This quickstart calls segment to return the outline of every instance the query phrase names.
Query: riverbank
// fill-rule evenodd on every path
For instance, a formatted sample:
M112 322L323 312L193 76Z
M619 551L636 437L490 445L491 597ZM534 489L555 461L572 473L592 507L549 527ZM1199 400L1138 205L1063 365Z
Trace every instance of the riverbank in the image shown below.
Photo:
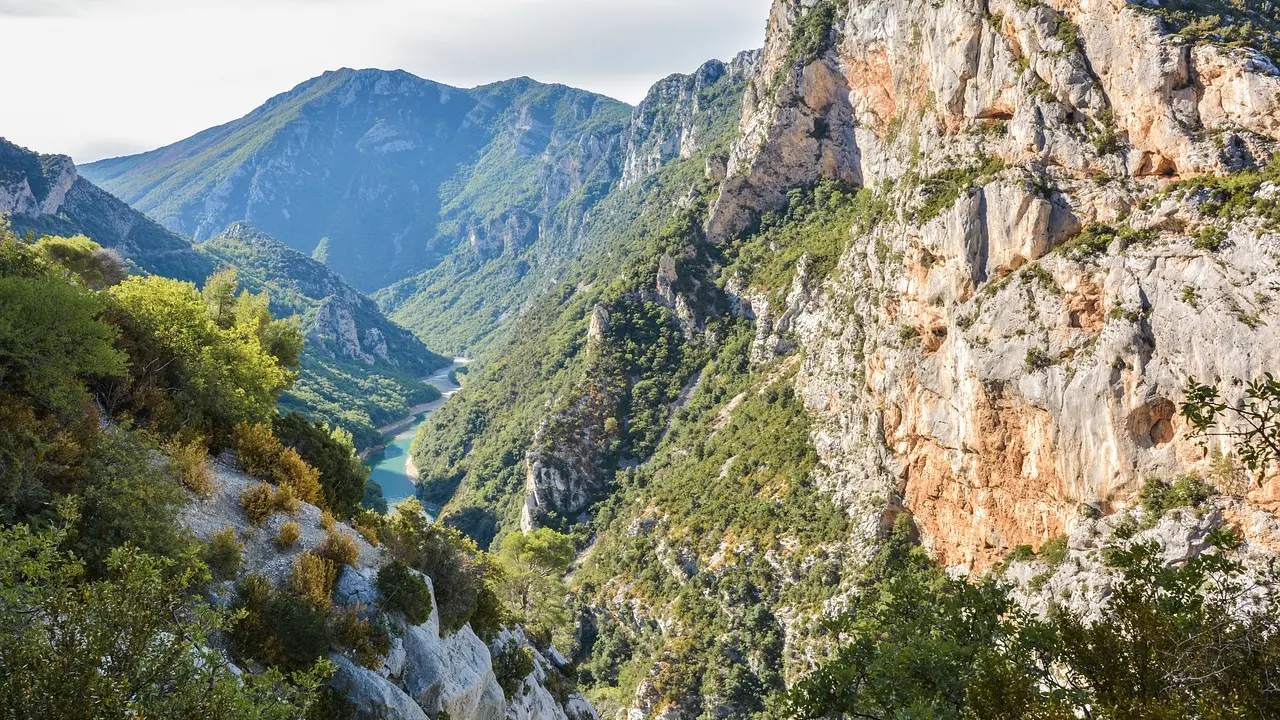
M451 365L424 379L441 389L442 398L412 408L413 414L384 427L383 446L366 452L362 455L370 467L370 481L376 483L382 490L383 496L390 506L416 494L416 483L420 472L410 456L410 448L420 426L430 414L445 403L461 387L450 380L451 371L467 362L465 358L459 358Z
M408 426L421 421L422 417L433 412L444 404L461 387L452 383L449 376L452 371L470 363L470 358L458 357L448 366L423 379L424 382L434 385L441 391L441 397L436 400L411 407L408 415L392 423L378 428L385 440L395 435ZM389 444L385 442L362 451L359 456L362 460L366 460L378 453L386 450ZM413 470L413 478L417 476L416 466Z

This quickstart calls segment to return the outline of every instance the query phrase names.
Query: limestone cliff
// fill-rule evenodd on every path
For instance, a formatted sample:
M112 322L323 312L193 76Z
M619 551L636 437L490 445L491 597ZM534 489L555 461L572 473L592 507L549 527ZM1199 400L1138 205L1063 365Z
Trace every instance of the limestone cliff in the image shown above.
M488 645L467 625L451 635L442 632L433 592L431 617L417 626L398 616L392 619L394 640L376 670L336 651L330 658L338 670L329 682L354 708L357 718L372 720L425 720L442 716L460 720L538 719L543 720L592 720L597 714L577 692L561 693L562 700L547 689L549 673L566 663L552 651L540 651L517 629L503 632ZM285 583L295 557L306 551L315 551L325 539L320 508L304 503L291 517L277 512L261 528L250 525L240 506L239 495L257 481L220 462L215 465L216 490L209 500L193 499L182 515L182 524L203 541L224 528L232 528L244 542L242 575L259 572L276 585ZM378 569L390 560L382 548L369 545L347 525L338 523L335 531L351 536L360 550L355 565L343 567L334 591L334 604L367 613L379 601L375 581ZM492 654L512 642L530 651L535 667L508 699L495 674ZM302 534L294 546L283 550L273 540L280 527L291 520L298 523ZM215 600L226 601L234 591L230 580L214 589Z
M825 484L849 509L870 542L887 508L900 507L914 514L927 546L946 564L981 571L1016 545L1039 543L1070 530L1082 504L1109 512L1131 504L1144 477L1201 469L1204 455L1175 413L1188 377L1210 380L1239 394L1241 382L1277 369L1275 308L1277 225L1264 209L1276 188L1255 168L1266 165L1280 138L1280 70L1257 51L1186 42L1140 6L1112 0L917 4L885 0L841 4L780 1L774 4L762 67L753 78L724 188L707 224L710 237L725 242L763 213L783 205L788 188L829 176L874 189L891 207L886 220L871 230L852 234L835 271L812 291L788 296L786 332L761 329L760 348L785 340L804 353L795 385L820 422L813 439L828 471ZM1243 212L1223 212L1224 189L1198 176L1233 174L1244 181Z

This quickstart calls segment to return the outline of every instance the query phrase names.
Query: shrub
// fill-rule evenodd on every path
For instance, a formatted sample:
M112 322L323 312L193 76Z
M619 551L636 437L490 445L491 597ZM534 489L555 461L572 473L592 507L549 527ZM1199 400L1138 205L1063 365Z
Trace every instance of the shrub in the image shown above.
M351 650L359 664L369 669L376 670L382 668L382 659L390 651L391 641L390 634L382 622L361 619L360 613L364 606L358 606L351 608L345 608L339 611L334 619L334 625L338 641L342 646Z
M433 607L431 592L428 583L399 560L394 560L379 570L375 584L380 594L380 605L384 610L402 613L410 623L417 625L427 622Z
M350 434L340 430L333 431L296 413L291 413L276 419L273 431L283 444L296 451L302 460L319 472L319 481L325 505L345 518L357 511L364 496L369 470L359 458Z
M1025 361L1025 367L1028 372L1032 373L1049 368L1054 364L1053 358L1043 349L1037 347L1033 347L1027 350Z
M270 485L263 483L259 483L248 488L241 494L240 501L251 523L258 526L262 525L271 515L275 507L274 493Z
M296 497L303 501L317 505L322 503L322 496L319 471L307 464L294 448L285 448L264 424L251 425L242 421L234 428L232 442L241 468L249 475L280 485L290 485Z
M1221 230L1212 226L1206 226L1199 231L1193 239L1193 244L1195 248L1209 252L1216 252L1220 250L1225 246L1227 239L1226 234Z
M476 544L456 529L439 523L430 523L423 514L421 506L414 498L395 506L384 541L394 557L432 578L442 632L447 633L455 632L468 622L477 611L484 592L488 590L486 579L488 567L481 559Z
M332 593L336 578L337 568L331 561L307 551L295 558L289 581L290 589L294 595L304 600L318 611L327 612L332 606Z
M1060 565L1066 558L1068 550L1068 539L1066 535L1058 535L1044 542L1041 546L1038 553L1041 558L1052 567Z
M237 597L233 608L246 613L232 630L232 640L238 654L266 664L289 670L302 670L310 667L326 655L330 647L330 637L326 615L305 599L277 591L267 579L260 575L250 575L237 586Z
M1197 475L1183 475L1170 482L1156 478L1146 479L1140 494L1140 501L1148 516L1148 521L1154 523L1169 510L1182 507L1197 509L1201 507L1216 494L1216 489Z
M213 534L203 548L202 555L203 560L217 579L233 579L241 567L242 561L243 544L239 541L235 532L231 527L227 526Z
M291 484L285 483L276 487L273 496L273 504L275 508L283 512L294 514L300 509L301 503Z
M326 509L322 511L320 518L320 527L327 531L332 531L337 523L333 513Z
M355 540L348 534L336 531L329 531L318 549L317 553L337 566L354 565L359 555L359 549Z
M507 699L511 700L522 689L525 679L534 671L534 662L531 651L513 640L508 640L498 652L493 655L493 669L499 683Z
M377 531L374 527L361 523L357 523L353 528L372 546L377 546L379 542Z
M201 438L185 443L175 439L164 446L163 450L167 458L166 468L169 474L179 481L182 485L202 499L208 499L213 494L214 484L207 458L207 447Z
M283 524L275 536L275 543L281 548L287 549L293 547L299 538L301 533L300 527L297 522L290 521Z

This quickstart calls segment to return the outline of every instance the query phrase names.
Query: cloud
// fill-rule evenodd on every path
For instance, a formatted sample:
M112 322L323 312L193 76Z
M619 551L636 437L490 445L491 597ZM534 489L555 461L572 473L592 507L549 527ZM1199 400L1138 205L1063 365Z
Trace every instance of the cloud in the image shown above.
M20 137L43 152L71 152L78 162L166 144L243 115L270 97L322 72L344 66L402 69L439 82L466 87L522 76L594 90L635 104L655 81L674 72L690 72L711 57L727 60L737 51L761 46L770 0L0 0L0 31L12 56L40 58L40 73L19 73L7 79L6 96L20 101L0 104L0 133ZM57 52L50 52L49 38L58 38Z

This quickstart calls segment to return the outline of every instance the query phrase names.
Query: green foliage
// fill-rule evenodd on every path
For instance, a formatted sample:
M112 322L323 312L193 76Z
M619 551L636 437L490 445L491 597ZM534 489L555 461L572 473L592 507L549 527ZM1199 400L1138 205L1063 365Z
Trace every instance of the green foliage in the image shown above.
M286 549L293 547L301 536L301 529L299 524L294 521L288 521L281 525L275 536L274 541L279 548Z
M485 581L490 572L487 562L474 543L455 529L438 523L430 523L418 502L410 498L394 508L385 531L385 543L395 559L431 578L435 593L442 632L453 634L468 622L480 607L485 607L492 592Z
M381 670L384 664L383 660L391 648L391 636L385 624L377 617L365 619L360 616L362 605L337 610L333 623L337 644L349 649L360 665L371 670Z
M508 640L493 657L493 669L506 698L510 701L519 695L525 680L534 670L534 663L532 652L514 640Z
M1053 537L1043 543L1038 552L1039 557L1051 567L1055 567L1063 563L1067 557L1068 547L1068 538L1065 534Z
M930 176L918 179L921 201L910 211L911 218L917 225L927 222L953 206L961 196L971 191L973 187L983 185L1006 167L1003 160L997 157L983 155L966 164L955 163L946 169Z
M167 443L162 448L167 460L167 472L196 496L206 500L210 498L215 488L207 454L207 446L200 438L187 442L175 439Z
M1176 508L1186 508L1199 509L1212 497L1217 494L1216 490L1199 476L1193 475L1183 475L1171 482L1157 478L1150 478L1145 481L1140 494L1141 504L1153 524L1169 510Z
M774 93L797 67L803 68L817 60L837 42L834 33L836 21L842 14L843 4L834 0L821 0L800 16L792 30L792 36L782 63L773 80L772 90Z
M433 608L431 590L426 581L399 560L393 560L379 570L376 581L380 605L385 611L402 613L411 624L423 624L427 621Z
M79 284L95 290L117 284L128 276L126 265L117 252L100 246L83 235L70 238L48 236L36 242L33 249L51 263L69 272Z
M111 305L109 319L122 328L122 344L133 361L127 378L110 386L106 394L113 412L128 411L140 420L171 434L184 429L202 433L218 442L226 440L237 422L263 423L271 419L278 396L291 383L292 375L263 344L262 327L257 318L224 329L209 316L207 304L192 284L154 277L131 278L109 290Z
M256 660L270 666L292 671L310 668L321 662L329 650L331 637L325 614L306 599L276 589L267 578L259 575L251 575L238 582L233 608L240 616L232 631L232 640L237 653L243 658Z
M333 431L296 413L290 413L277 418L273 426L273 431L283 444L295 450L307 464L319 471L324 505L343 517L349 517L355 513L364 497L369 470L357 456L351 434L340 429Z
M1280 63L1280 23L1273 3L1268 0L1166 0L1156 5L1135 5L1140 11L1153 14L1160 18L1168 30L1194 43L1214 44L1229 48L1252 48L1267 56L1274 62Z
M498 592L511 616L536 637L548 644L557 631L566 631L571 619L564 601L569 592L559 578L566 573L576 554L572 539L547 528L540 528L530 533L514 533L506 536L497 555L501 570L501 578L496 584Z
M221 530L214 532L207 543L202 547L202 560L209 568L215 579L224 580L234 579L242 566L243 558L243 545L232 528L228 526Z
M1025 368L1028 373L1035 373L1053 366L1055 363L1054 359L1044 350L1038 347L1030 347L1027 352L1024 363Z
M1250 585L1240 564L1219 554L1204 554L1168 568L1157 545L1128 544L1109 547L1107 554L1121 575L1106 610L1091 622L1060 606L1041 619L1019 610L1003 587L989 580L975 584L951 579L900 535L887 546L871 567L849 613L833 627L845 639L836 654L789 693L786 715L802 719L834 716L1038 719L1168 717L1256 718L1280 712L1280 700L1266 677L1280 656L1277 617L1267 609L1238 610L1237 594ZM1269 596L1280 588L1276 575L1264 572L1253 590Z
M1227 241L1226 233L1216 227L1210 226L1206 226L1199 231L1193 238L1193 244L1195 248L1210 252L1217 252L1225 246Z
M96 294L57 278L51 271L30 277L0 275L0 390L29 397L39 406L65 415L88 400L85 382L95 377L118 376L125 371L125 357L112 346L119 332L100 319L105 305ZM7 242L0 252L22 252Z
M1199 383L1192 377L1185 390L1187 398L1180 411L1189 424L1193 435L1206 442L1211 437L1223 437L1230 440L1248 468L1261 476L1276 462L1280 460L1280 383L1269 373L1247 384L1244 397L1240 402L1232 403L1222 398L1217 388Z
M812 187L792 190L788 195L788 204L786 210L767 214L761 220L758 230L732 243L726 253L729 262L721 276L725 281L737 274L743 275L750 285L774 292L788 290L800 258L807 255L814 284L818 284L833 271L840 256L848 244L851 226L861 233L867 233L887 216L890 208L885 197L869 188L856 189L840 181L822 180Z
M209 636L231 626L235 617L189 601L187 593L201 581L200 566L160 559L131 548L112 551L102 580L83 582L83 568L73 556L58 549L64 537L54 532L37 533L22 525L0 529L0 699L0 717L7 719L151 717L229 717L266 720L292 720L307 712L330 668L325 661L287 680L278 671L241 675L232 673Z
M1197 208L1205 216L1227 221L1238 221L1247 217L1258 217L1273 223L1280 222L1280 204L1259 198L1258 194L1264 183L1280 181L1280 155L1273 155L1262 170L1255 168L1224 176L1204 175L1186 179L1173 184L1167 191L1171 195L1185 199L1194 197L1202 200ZM1214 240L1222 240L1210 230L1205 240L1195 239L1203 244L1214 244Z
M251 425L242 421L233 429L231 444L236 453L238 465L249 475L272 482L304 502L319 505L323 502L320 475L319 471L306 463L292 447L285 447L266 424ZM293 512L296 507L281 508Z

